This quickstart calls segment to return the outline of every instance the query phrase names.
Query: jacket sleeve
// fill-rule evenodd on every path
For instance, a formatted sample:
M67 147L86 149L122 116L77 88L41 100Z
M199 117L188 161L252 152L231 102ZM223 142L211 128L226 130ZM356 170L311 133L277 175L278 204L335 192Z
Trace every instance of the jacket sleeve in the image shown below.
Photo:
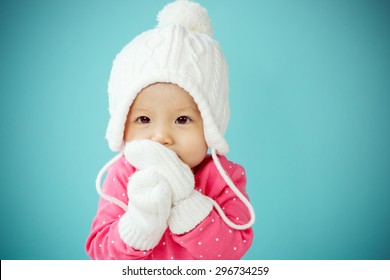
M138 251L125 244L119 235L118 226L119 221L125 212L122 208L100 197L97 213L92 223L91 230L86 242L86 253L93 259L143 259L147 258L151 251ZM126 205L128 204L127 189L128 178L136 171L123 157L111 167L107 173L102 189L104 193L117 198L124 202Z
M185 234L173 236L174 240L186 249L196 259L241 259L250 247L253 239L253 232L252 228L244 230L237 230L232 228L225 223L214 207L210 214L197 226L191 231ZM246 224L250 219L250 215L248 209L230 188L220 175L213 162L210 162L196 177L196 189L200 192L216 201L230 220L237 224ZM231 163L221 156L221 164L237 187L247 198L245 186L246 186L246 175L243 167L237 164Z

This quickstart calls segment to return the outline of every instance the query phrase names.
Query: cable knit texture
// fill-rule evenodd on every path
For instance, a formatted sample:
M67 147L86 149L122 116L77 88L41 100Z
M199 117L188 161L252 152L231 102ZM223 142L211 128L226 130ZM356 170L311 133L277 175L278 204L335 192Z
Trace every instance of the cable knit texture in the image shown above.
M96 215L93 221L91 231L86 243L86 251L92 259L218 259L241 259L252 243L253 233L251 228L244 230L235 230L231 228L222 220L217 211L213 209L196 225L191 225L192 229L187 232L185 226L187 220L191 220L192 216L197 212L196 207L197 202L185 204L179 204L171 210L171 215L168 221L169 226L162 235L157 244L149 250L138 249L126 243L119 232L119 223L123 223L122 216L131 224L132 220L122 208L101 198L99 204ZM207 156L205 160L194 170L195 180L195 187L192 191L197 193L196 196L214 199L225 211L226 215L238 224L246 224L250 218L247 208L229 187L220 175L211 157ZM109 169L103 185L103 191L109 195L117 198L127 204L132 201L132 197L128 197L127 186L129 180L138 170L125 159L124 155ZM245 189L246 181L245 171L240 165L230 162L225 157L220 156L221 164L240 191L247 197ZM182 231L186 232L182 234L174 234Z
M213 205L210 199L196 191L197 190L192 190L191 195L187 199L183 200L178 203L173 207L169 217L168 223L171 231L175 234L182 234L190 231L206 217L207 217L213 207Z
M128 197L132 197L129 202L127 211L120 220L118 227L119 233L123 241L130 246L136 249L143 250L148 250L156 246L161 238L167 227L167 220L170 214L171 202L171 190L164 178L154 171L146 168L146 170L137 171L130 179L127 185L127 189Z
M175 152L154 141L144 139L142 140L136 140L126 143L124 154L129 162L138 169L152 168L167 180L171 188L173 196L173 203L177 203L181 200L188 198L194 187L194 176L189 166L182 162L178 157Z

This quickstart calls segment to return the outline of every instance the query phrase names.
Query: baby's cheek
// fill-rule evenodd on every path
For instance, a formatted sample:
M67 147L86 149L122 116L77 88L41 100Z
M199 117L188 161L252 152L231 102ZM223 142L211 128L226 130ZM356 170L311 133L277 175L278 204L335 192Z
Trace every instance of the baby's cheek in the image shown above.
M191 168L193 168L200 164L203 161L207 154L207 149L202 151L201 150L192 152L193 153L189 153L186 159L183 159L183 163L184 162Z

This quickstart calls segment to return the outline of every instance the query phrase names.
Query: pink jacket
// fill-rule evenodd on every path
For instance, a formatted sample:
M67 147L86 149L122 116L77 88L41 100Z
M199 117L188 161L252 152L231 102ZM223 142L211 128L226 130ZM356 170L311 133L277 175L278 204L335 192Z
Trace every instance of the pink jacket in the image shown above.
M98 206L97 213L93 221L91 231L86 243L86 250L89 256L93 259L173 259L177 260L182 259L241 259L249 248L253 239L253 232L251 228L246 230L236 230L231 228L224 222L215 209L198 225L188 233L181 235L173 235L168 228L157 246L149 251L139 251L132 248L123 242L118 231L118 223L125 210L121 208L101 198ZM203 162L194 170L195 178L195 189L201 193L212 198L220 205L228 218L237 224L246 224L250 218L249 213L246 207L225 182L219 173L211 157L207 156ZM102 190L107 194L115 197L128 204L127 189L128 178L137 170L123 156L109 169ZM243 167L229 161L225 157L220 156L221 165L226 171L239 190L247 197L245 189L246 179Z

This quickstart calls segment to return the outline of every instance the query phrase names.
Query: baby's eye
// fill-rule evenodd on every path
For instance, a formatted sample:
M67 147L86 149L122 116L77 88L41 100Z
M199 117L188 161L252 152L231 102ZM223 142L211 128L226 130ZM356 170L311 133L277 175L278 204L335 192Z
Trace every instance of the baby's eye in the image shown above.
M175 123L180 124L186 124L190 122L191 120L189 117L185 116L180 116L180 117L176 119Z
M136 119L137 122L142 124L146 124L150 123L150 118L149 118L145 116L141 116Z

